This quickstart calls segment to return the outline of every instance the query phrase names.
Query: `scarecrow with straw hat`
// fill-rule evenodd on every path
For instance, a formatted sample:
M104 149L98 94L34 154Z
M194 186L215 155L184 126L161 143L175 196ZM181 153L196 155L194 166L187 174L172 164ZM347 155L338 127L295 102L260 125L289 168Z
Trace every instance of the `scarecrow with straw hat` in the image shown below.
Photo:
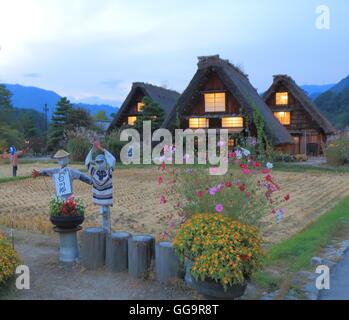
M67 167L69 160L69 153L63 150L59 150L54 156L54 160L56 158L61 167L53 168L38 171L33 169L32 174L33 178L40 176L52 176L56 189L56 196L61 197L67 200L73 195L73 186L72 181L78 179L83 182L92 185L93 183L91 178L81 172Z
M112 174L115 167L116 160L114 156L104 148L100 144L99 142L95 142L92 148L88 154L85 160L85 164L87 167L88 171L92 178L93 182L93 203L100 206L100 212L102 216L103 220L102 221L103 229L110 231L110 206L113 206L113 198L112 194L113 190L112 179ZM105 154L100 154L96 156L95 160L93 162L93 152L98 150L102 151Z

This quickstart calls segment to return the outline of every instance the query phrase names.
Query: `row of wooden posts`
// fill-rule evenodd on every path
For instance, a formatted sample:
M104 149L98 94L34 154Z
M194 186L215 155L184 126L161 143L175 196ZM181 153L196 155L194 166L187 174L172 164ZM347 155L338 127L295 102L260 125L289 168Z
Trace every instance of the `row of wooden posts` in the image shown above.
M179 260L173 249L171 242L159 242L155 244L155 237L147 235L141 235L133 236L127 232L107 233L104 229L98 228L90 228L83 231L81 254L81 262L84 267L91 270L99 268L105 265L107 271L112 272L124 272L128 271L129 274L138 278L145 278L150 270L152 261L155 260L155 267L156 279L160 281L167 281L181 277L182 272Z

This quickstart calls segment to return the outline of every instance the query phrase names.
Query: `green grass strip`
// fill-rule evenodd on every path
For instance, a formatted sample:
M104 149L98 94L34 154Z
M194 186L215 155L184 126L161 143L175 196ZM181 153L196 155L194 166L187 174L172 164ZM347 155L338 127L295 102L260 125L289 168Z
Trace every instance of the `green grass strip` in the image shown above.
M309 267L311 258L317 254L324 247L328 244L335 234L344 223L349 221L349 197L343 200L327 213L321 216L304 230L281 243L278 244L269 249L268 252L270 258L267 264L276 265L282 265L287 267L293 271L298 271Z

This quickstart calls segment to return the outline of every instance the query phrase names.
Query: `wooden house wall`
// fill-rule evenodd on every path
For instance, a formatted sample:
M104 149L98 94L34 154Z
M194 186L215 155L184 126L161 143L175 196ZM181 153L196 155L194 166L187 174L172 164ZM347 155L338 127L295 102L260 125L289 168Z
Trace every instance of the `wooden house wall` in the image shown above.
M127 125L128 120L128 116L137 116L138 113L137 108L137 103L142 101L142 100L145 96L142 90L138 88L137 88L131 99L127 105L123 113L120 117L118 121L117 126L121 126L125 124Z
M290 125L284 125L284 126L292 136L298 137L299 142L292 145L283 146L279 149L284 153L295 154L304 154L306 151L306 143L318 143L318 154L322 154L322 149L326 139L326 137L321 128L316 121L312 119L308 112L304 108L300 101L290 93L286 86L279 84L275 89L274 93L266 100L266 103L273 112L281 111L290 112L290 117L291 121ZM288 105L276 105L276 92L288 92Z
M187 106L182 114L181 124L181 128L189 128L189 120L183 117L190 116L201 116L217 114L218 115L223 115L225 114L230 115L234 114L239 115L241 111L239 102L236 99L227 89L223 82L215 72L211 72L208 77L208 80L199 88L198 88L194 98L191 103ZM225 97L226 107L224 112L205 112L205 101L204 94L205 92L209 93L209 91L225 92L226 96ZM210 128L221 128L221 120L218 118L210 118Z

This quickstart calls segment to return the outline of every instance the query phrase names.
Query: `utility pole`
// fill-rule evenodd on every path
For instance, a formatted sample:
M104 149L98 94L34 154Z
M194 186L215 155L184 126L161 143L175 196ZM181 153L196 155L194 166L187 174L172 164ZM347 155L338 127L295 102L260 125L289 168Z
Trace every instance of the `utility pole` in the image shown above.
M49 105L45 104L43 109L45 116L45 139L44 137L45 148L46 150L47 144L47 139L48 123L47 114L49 110L48 106Z

